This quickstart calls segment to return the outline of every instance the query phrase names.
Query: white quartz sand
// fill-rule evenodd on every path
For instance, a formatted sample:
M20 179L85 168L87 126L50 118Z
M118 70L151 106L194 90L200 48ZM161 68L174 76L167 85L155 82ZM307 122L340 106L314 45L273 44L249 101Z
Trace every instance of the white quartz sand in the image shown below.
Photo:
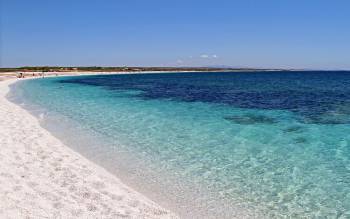
M0 81L0 218L125 218L178 218L174 214L166 210L124 184L117 178L71 149L65 145L40 126L38 120L22 108L7 100L5 96L9 91L9 85L18 79L11 79L4 81Z

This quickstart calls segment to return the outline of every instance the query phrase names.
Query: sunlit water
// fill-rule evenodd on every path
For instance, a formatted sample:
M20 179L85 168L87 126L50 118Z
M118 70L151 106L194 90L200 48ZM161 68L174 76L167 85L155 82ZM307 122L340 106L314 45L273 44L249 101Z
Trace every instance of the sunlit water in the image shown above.
M11 98L39 116L43 125L80 152L115 173L130 185L184 217L230 218L234 217L279 218L284 217L303 218L350 218L350 72L247 72L243 73L195 73L116 75L65 77L30 80L15 84L16 95Z

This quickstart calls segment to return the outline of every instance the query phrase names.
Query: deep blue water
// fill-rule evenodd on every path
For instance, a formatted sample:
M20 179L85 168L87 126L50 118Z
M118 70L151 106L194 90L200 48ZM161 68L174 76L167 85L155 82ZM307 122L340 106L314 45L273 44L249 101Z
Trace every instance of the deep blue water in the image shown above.
M25 81L16 86L16 94L27 106L36 106L51 112L40 116L55 126L65 122L64 117L75 123L71 131L83 129L90 136L98 136L98 147L82 143L81 149L99 157L101 162L118 173L128 172L125 179L142 192L152 191L173 204L164 204L186 217L206 216L214 218L226 218L247 216L262 218L350 218L350 98L350 72L233 72L229 73L185 73L87 76L51 78ZM189 213L188 206L193 207Z
M146 99L164 99L189 102L204 102L230 105L234 107L259 109L278 110L288 110L297 113L301 122L321 124L341 124L349 123L350 119L348 115L350 112L350 72L328 72L264 72L238 73L205 73L154 75L140 75L136 77L132 75L104 76L99 76L61 80L60 83L72 83L85 85L102 86L111 90L136 90L143 91L136 96Z

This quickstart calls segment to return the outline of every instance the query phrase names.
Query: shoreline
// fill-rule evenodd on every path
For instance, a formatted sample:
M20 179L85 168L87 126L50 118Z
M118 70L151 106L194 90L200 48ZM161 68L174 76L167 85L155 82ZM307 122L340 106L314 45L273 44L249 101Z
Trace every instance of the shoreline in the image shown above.
M220 73L235 72L237 73L242 72L269 72L284 71L282 70L272 70L248 69L244 70L232 69L230 70L212 70L210 71L206 70L202 71L198 70L182 70L177 71L173 70L165 71L57 71L45 72L45 77L69 76L100 75L117 75L138 74L151 74L174 73L213 73L222 72ZM27 78L38 78L42 77L42 71L19 71L15 72L11 71L9 72L0 72L0 81L4 80L17 78L18 73L22 73ZM298 71L300 70L285 70L288 71ZM301 70L302 72L306 70Z
M153 74L172 73L186 73L203 72L201 71L124 71L108 72L100 71L102 72L85 71L87 72L81 71L73 71L69 72L46 72L44 73L45 77L50 77L71 76L79 76L100 75L118 75L139 74ZM5 73L0 73L0 82L4 80L13 79L19 78L17 76L17 72L3 72ZM25 79L32 78L42 78L42 72L36 71L32 71L34 72L22 72Z
M2 169L0 175L0 215L11 218L26 217L52 217L75 218L79 217L86 218L95 217L110 218L120 217L143 218L179 218L175 214L163 208L143 195L124 184L118 178L65 145L46 130L40 126L38 119L19 106L7 100L6 96L9 91L9 86L18 80L13 80L0 81L0 127L2 131L2 136L0 140L2 147L0 151Z

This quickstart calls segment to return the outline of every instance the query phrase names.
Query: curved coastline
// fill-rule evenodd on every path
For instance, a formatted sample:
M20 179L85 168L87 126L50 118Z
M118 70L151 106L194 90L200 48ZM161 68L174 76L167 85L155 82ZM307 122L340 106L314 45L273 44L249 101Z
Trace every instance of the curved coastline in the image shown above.
M111 218L120 217L143 218L179 218L175 214L163 208L143 195L137 192L123 183L116 177L68 147L46 130L40 126L38 119L19 106L7 100L6 96L10 90L9 86L17 81L16 79L0 81L0 126L2 133L0 140L2 147L0 152L2 169L0 175L0 215L13 218L22 217L44 217L85 218L96 217Z

